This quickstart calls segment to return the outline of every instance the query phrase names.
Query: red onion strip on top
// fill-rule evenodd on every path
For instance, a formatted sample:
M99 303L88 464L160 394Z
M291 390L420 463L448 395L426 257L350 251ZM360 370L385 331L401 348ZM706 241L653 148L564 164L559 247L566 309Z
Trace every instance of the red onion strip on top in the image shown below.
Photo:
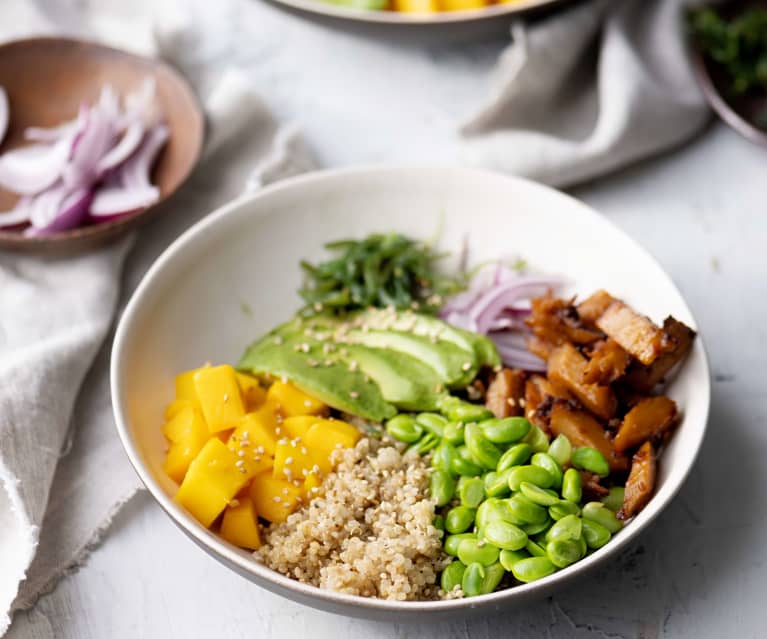
M3 87L0 87L0 143L2 143L8 128L9 120L9 107L7 93Z

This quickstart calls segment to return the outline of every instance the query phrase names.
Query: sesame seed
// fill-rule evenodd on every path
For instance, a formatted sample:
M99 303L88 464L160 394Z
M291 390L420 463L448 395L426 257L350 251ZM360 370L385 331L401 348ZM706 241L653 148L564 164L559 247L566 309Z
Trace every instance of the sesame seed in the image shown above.
M238 468L239 472L245 474L247 471L247 469L243 467Z
M303 468L301 472L304 477L307 477L308 475L309 474L307 469L305 468Z
M234 498L229 502L229 506L231 507L235 507L239 506L240 503L238 499Z
M337 449L342 449L343 447L343 446L340 442L335 445L336 450Z
M323 305L320 303L318 302L313 305L315 311L320 312L323 310Z
M244 457L245 453L243 450L239 450L237 453L238 456L240 457Z
M515 407L517 403L515 399L516 398L510 397L507 400L507 404L508 402L509 406Z
M235 462L235 466L239 467L243 467L245 463L244 460L240 459Z
M280 435L281 433L281 429L278 425L276 428L275 426L275 434Z
M315 494L319 492L319 487L312 487L310 490L311 492Z
M312 401L308 399L306 400L304 400L304 406L308 408L311 408L312 406Z
M302 446L300 450L300 451L303 455L307 455L308 453L308 451L306 447L304 446Z
M355 360L351 360L349 363L349 371L353 372L357 370L358 368L358 362Z
M274 336L273 343L276 345L281 345L283 342L283 338L280 336L276 336L275 338Z
M470 362L465 362L461 367L463 371L468 371L470 370L472 366Z
M293 461L293 457L287 457L285 460L285 465L290 465Z
M283 495L289 495L289 490L287 488L283 488L282 491Z
M320 472L320 469L318 465L316 463L314 466L313 464L312 470L313 472L318 473Z
M520 397L519 402L520 407L525 408L526 404L526 402L524 398L521 398Z
M352 399L356 399L359 398L359 392L355 391L351 391L349 394L349 395Z
M255 450L256 453L263 454L265 451L264 447L261 445L259 445Z
M273 501L277 503L281 502L281 498L278 496L274 496L273 499Z
M307 365L312 368L318 367L319 363L319 362L313 358L309 358L308 360L307 358Z
M434 391L436 393L440 393L444 390L444 386L440 383L436 385L435 384Z
M224 393L223 396L223 400L224 402L228 402L229 398L229 394L228 393Z

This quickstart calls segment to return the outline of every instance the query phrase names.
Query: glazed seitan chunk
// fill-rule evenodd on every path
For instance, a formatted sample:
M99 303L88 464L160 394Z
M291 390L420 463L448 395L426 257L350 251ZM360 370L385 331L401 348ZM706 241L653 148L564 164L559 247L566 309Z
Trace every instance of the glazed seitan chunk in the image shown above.
M651 365L660 355L672 351L675 343L674 339L653 323L649 318L636 312L622 301L615 300L597 320L596 324L603 332L644 365Z
M601 335L599 331L585 326L581 321L579 314L571 300L555 298L551 294L532 300L531 307L531 315L526 321L536 337L552 345L557 345L569 342L577 344L590 344L600 339Z
M604 385L612 383L623 376L631 360L630 356L618 343L610 338L597 344L591 354L588 362L584 370L583 382L587 384L597 384Z
M524 412L524 402L526 374L522 370L505 368L495 374L487 389L485 405L493 413L496 418L504 418L514 416L522 416Z
M579 315L582 321L589 324L594 325L611 304L617 300L602 288L578 304L577 309Z
M630 473L625 486L625 492L623 506L617 514L618 518L624 520L631 517L643 509L650 499L654 489L657 472L656 454L650 441L646 441L639 449L633 458Z
M691 350L696 333L683 323L670 316L664 320L663 330L673 341L673 348L659 357L649 366L645 366L635 361L630 367L625 380L630 386L645 392L649 392L657 385L662 382L671 369L683 360Z
M657 438L676 423L677 417L677 408L675 402L669 398L664 396L645 398L639 402L626 414L620 427L615 437L614 445L616 450L622 452L634 448L647 440Z

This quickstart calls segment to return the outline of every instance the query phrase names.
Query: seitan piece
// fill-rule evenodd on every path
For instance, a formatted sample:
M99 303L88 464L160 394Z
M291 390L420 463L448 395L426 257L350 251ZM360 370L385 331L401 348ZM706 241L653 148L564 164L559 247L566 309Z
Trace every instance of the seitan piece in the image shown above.
M597 344L591 354L584 371L583 382L589 384L595 383L602 385L610 384L623 376L631 360L631 356L616 342L610 338Z
M488 409L493 413L496 418L504 418L514 416L522 416L524 412L524 402L526 376L525 372L519 369L505 368L495 374L487 389L485 404Z
M673 350L675 343L674 339L653 323L649 318L636 312L622 301L616 300L605 311L596 322L597 327L614 340L624 349L644 365L650 365L661 355Z
M658 437L675 424L677 419L677 408L675 402L666 396L646 397L638 403L626 414L614 440L615 449L621 452L637 447L647 440Z
M630 473L625 486L625 492L623 506L617 514L618 518L624 520L633 516L642 510L650 500L654 489L657 471L656 455L651 442L647 440L633 457Z
M696 333L683 323L670 316L664 320L663 330L674 342L673 348L659 357L649 366L645 366L637 362L633 362L626 375L626 382L638 390L649 392L658 384L662 382L671 369L684 359L691 350Z
M616 299L612 297L609 293L602 289L595 292L590 296L577 305L577 309L579 316L584 323L595 325L597 321L607 309Z

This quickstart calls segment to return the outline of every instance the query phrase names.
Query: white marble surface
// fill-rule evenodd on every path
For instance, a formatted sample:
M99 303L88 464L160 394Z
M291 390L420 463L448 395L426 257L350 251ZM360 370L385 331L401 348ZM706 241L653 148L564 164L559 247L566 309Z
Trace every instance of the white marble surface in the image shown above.
M761 637L767 554L763 531L767 525L767 503L762 496L767 477L761 454L767 447L767 396L763 379L767 267L764 173L767 152L742 140L719 124L684 149L573 191L643 243L673 276L695 312L711 359L714 377L712 417L701 457L680 495L646 535L619 561L573 587L522 612L460 623L426 626L382 624L332 616L282 600L236 576L197 549L144 494L137 498L120 514L106 539L79 571L65 579L31 611L16 615L9 638L200 637L354 638L359 637L672 637ZM239 24L231 40L241 42L234 54L261 86L277 114L300 122L322 165L420 160L439 161L447 156L456 119L465 114L489 80L489 69L504 41L487 38L455 48L442 43L416 42L413 37L398 37L394 48L386 35L376 32L367 47L368 61L400 58L407 47L417 61L402 82L408 87L407 100L376 79L374 71L353 65L324 69L322 51L296 53L301 46L277 47L267 32L276 25L269 11L261 24ZM364 29L346 33L337 24L317 26L295 16L284 33L285 44L298 43L305 30L326 30L326 37L352 41L368 34ZM230 46L206 51L206 57L224 59L233 55Z

